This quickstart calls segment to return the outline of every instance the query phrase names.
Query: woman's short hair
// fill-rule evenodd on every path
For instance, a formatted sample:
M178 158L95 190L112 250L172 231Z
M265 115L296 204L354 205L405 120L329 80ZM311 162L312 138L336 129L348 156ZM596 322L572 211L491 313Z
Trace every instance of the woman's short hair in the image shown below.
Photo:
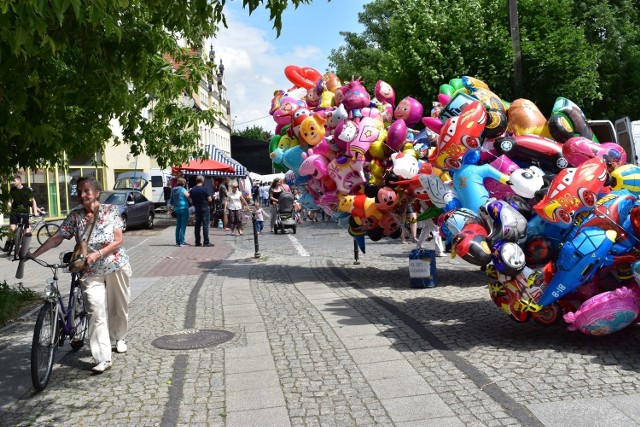
M101 184L92 177L79 177L76 183L76 186L79 187L84 183L88 183L93 189L101 193L102 189L102 188Z
M186 180L183 178L178 178L176 183L179 187L180 186L184 187L186 184Z

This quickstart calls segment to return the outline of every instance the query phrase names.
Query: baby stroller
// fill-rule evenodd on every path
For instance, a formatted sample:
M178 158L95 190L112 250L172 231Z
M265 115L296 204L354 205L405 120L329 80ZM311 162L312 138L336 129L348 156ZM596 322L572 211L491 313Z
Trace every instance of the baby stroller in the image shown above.
M278 207L274 230L274 233L277 234L279 229L284 235L285 229L289 228L293 230L293 234L296 234L297 221L295 217L294 198L293 194L290 192L282 192L278 199Z

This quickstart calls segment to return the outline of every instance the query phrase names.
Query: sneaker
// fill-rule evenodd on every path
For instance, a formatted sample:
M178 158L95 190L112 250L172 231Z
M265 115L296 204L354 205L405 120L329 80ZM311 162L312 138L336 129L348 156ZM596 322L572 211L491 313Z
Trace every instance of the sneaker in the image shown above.
M117 353L125 353L127 350L127 346L124 340L118 340L116 343L116 349Z
M195 245L196 247L200 247L203 245L199 243L196 243Z
M102 373L111 368L112 364L111 361L104 361L97 364L97 365L92 368L92 371L96 373Z

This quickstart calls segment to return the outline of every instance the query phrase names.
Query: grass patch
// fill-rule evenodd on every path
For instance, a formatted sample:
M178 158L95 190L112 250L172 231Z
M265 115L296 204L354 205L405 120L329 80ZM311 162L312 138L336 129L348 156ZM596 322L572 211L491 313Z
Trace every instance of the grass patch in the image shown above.
M0 282L0 326L4 326L14 319L17 314L26 306L41 299L41 298L35 291L26 288L20 283L16 286L9 286L6 281Z

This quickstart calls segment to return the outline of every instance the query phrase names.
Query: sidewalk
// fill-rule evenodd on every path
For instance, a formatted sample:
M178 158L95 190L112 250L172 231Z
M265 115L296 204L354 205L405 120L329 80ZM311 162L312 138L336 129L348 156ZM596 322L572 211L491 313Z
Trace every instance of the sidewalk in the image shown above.
M353 263L353 248L344 230L332 224L298 226L297 235L260 234L260 259L254 258L255 248L248 226L241 239L219 229L212 229L213 248L174 247L172 226L153 234L128 234L125 242L130 254L134 272L127 354L114 354L114 368L102 375L90 375L91 359L87 346L74 354L66 346L60 349L50 384L43 393L34 394L30 384L29 356L33 319L0 331L0 425L213 426L487 426L510 425L543 426L640 426L640 362L637 357L637 327L618 337L593 338L566 332L560 327L547 329L513 323L488 300L485 278L477 268L457 259L438 259L439 287L432 289L410 289L407 274L409 245L390 243L369 244L358 265ZM228 342L191 349L208 340L217 340L222 332L234 334ZM157 348L158 338L167 338L179 350ZM6 274L11 263L0 258L0 274Z

